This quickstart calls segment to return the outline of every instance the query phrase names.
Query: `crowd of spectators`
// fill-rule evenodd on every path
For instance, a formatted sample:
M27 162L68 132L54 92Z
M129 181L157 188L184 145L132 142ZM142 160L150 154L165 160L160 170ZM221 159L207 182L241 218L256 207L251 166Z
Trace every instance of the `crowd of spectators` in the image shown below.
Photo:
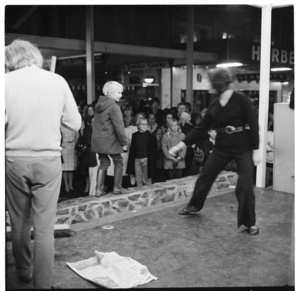
M213 139L210 132L205 132L194 145L188 147L179 153L177 157L172 157L168 152L169 148L184 139L185 135L195 126L200 122L206 111L206 107L200 111L197 107L193 112L190 103L181 102L171 108L160 109L160 98L154 97L150 101L141 99L137 106L130 103L126 97L122 97L118 104L121 108L128 144L128 151L121 154L123 159L123 172L122 187L126 189L130 187L138 187L159 182L163 182L169 179L179 178L199 174L210 152L207 149L207 144L213 146ZM78 104L78 109L82 117L82 125L80 131L70 138L63 133L62 145L64 177L63 190L65 193L74 192L73 173L80 177L84 184L83 195L95 195L95 190L97 171L99 164L99 160L96 153L91 151L91 139L94 120L94 108L97 101L87 105L83 103ZM107 171L105 181L105 191L109 193L113 187L114 167L112 162L111 165ZM74 147L76 140L79 136L83 136L88 146L86 151L82 153L74 151ZM136 173L135 163L139 163L138 170ZM71 167L68 165L72 161ZM144 162L146 157L147 163Z

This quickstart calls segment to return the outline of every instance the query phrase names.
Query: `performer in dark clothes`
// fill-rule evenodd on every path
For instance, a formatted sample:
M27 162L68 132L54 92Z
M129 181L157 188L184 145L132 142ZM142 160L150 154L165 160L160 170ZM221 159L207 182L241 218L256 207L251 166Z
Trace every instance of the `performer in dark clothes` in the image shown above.
M237 163L238 180L236 188L236 195L238 202L238 227L245 225L248 229L250 235L258 234L259 230L256 224L255 203L255 197L253 189L253 178L254 166L260 162L259 150L259 142L258 123L249 97L243 94L230 89L229 84L234 81L234 77L231 71L227 68L216 68L211 70L208 74L212 89L218 94L218 98L213 101L209 106L207 112L199 124L188 134L184 140L169 150L170 154L174 155L181 149L187 145L193 144L201 133L208 130L211 125L216 124L217 132L215 147L206 162L196 183L192 197L186 207L179 212L180 215L186 215L192 212L196 212L201 210L211 187L217 176L231 159L235 159Z

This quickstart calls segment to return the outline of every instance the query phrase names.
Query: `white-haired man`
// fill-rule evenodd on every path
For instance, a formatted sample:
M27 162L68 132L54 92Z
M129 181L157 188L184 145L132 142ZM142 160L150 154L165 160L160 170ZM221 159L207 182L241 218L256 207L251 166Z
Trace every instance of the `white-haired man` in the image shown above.
M54 264L54 226L58 199L60 190L62 174L61 149L61 125L71 130L78 131L81 125L81 117L78 111L76 103L67 82L61 76L42 69L43 58L38 48L29 42L22 40L15 40L5 48L5 62L6 140L5 146L6 156L6 183L7 207L11 221L13 253L15 259L18 278L23 282L30 282L33 278L33 288L38 289L51 288L52 271ZM32 256L30 238L32 224L34 232L34 253Z

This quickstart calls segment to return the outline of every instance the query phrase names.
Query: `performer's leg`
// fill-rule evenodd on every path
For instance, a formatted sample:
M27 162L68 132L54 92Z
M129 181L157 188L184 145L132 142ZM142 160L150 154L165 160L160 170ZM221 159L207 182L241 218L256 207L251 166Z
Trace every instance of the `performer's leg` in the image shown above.
M198 211L202 209L207 196L213 183L218 175L224 168L227 163L229 158L227 153L222 152L218 150L214 149L210 155L203 168L199 177L196 182L193 193L192 197L188 204L188 208L192 207L198 210Z
M236 188L236 195L238 202L238 227L244 225L247 227L255 226L256 222L255 205L255 197L253 187L253 170L254 166L252 158L252 151L249 151L241 153L234 153L234 156L237 162L238 180Z

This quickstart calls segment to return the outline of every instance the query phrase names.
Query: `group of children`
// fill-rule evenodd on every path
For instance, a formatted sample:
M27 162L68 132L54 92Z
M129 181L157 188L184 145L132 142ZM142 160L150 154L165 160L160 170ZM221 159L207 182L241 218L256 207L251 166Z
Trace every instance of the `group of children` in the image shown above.
M161 124L156 123L156 114L151 111L147 114L144 112L137 113L136 116L142 118L134 118L138 130L132 134L132 139L129 148L129 155L126 173L135 177L137 187L171 179L181 178L193 174L198 174L201 166L204 164L213 147L216 135L216 130L212 127L203 138L199 140L199 144L188 147L179 151L176 157L169 154L169 149L184 139L186 134L194 127L191 121L191 113L187 111L185 103L179 103L177 107L178 109L175 114L170 110L165 111L161 119ZM203 159L198 163L194 163L194 152L200 150L203 154ZM126 107L123 112L125 128L126 130L126 124L125 120L130 120L128 112L133 112ZM194 164L194 171L191 170Z

